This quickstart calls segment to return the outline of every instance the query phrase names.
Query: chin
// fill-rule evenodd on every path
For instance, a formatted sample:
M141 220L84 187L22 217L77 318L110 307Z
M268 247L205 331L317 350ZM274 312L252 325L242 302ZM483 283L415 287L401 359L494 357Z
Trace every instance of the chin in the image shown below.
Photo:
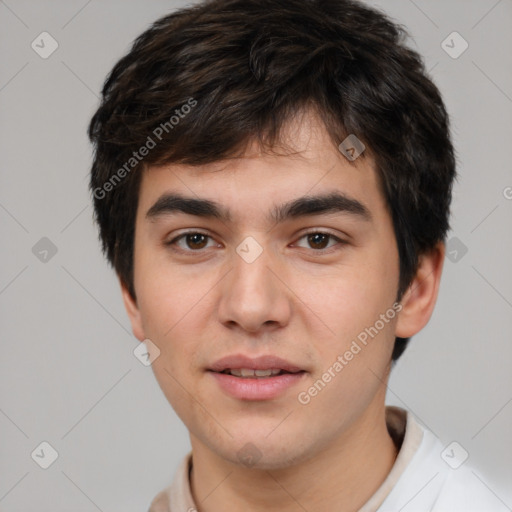
M314 451L312 447L306 447L302 444L294 443L288 444L295 436L283 432L281 436L276 436L272 439L275 433L269 435L267 430L265 434L252 436L247 434L236 439L236 443L232 438L230 443L221 447L211 447L217 454L231 463L243 468L258 470L276 470L285 469L304 462L311 458ZM233 451L233 444L237 446Z

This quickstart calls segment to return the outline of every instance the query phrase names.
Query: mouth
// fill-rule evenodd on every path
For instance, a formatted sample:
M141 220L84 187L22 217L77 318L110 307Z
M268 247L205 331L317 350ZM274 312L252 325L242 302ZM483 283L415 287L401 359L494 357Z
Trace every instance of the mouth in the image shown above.
M282 373L297 373L305 370L304 369L286 360L276 356L270 355L266 355L253 358L240 354L234 354L220 359L215 362L207 369L214 372L221 373L227 372L235 376L245 378L264 377L270 377Z
M241 378L248 379L261 379L274 377L286 374L295 374L302 373L302 370L294 371L288 371L278 368L264 369L256 370L248 368L240 368L238 369L230 368L216 373L220 373L230 375Z
M307 371L283 359L273 356L261 356L253 359L243 355L233 355L221 359L214 363L207 370L214 378L221 390L228 395L239 400L268 400L275 399L283 395L288 390L302 380Z

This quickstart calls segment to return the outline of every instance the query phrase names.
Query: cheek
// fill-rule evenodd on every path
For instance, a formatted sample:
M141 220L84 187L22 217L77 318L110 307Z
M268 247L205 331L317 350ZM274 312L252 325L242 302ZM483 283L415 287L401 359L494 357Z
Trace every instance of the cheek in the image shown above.
M309 299L304 301L310 309L316 313L328 329L323 329L322 342L316 344L316 349L324 371L332 367L340 355L346 362L342 372L345 377L336 379L332 388L350 386L355 382L367 382L369 377L374 378L369 371L370 367L378 375L382 374L390 359L395 337L394 330L397 314L393 306L395 302L398 280L398 264L390 256L379 258L378 253L365 260L361 259L358 264L343 268L332 275L332 279L307 280L307 286L303 284L302 294Z
M374 324L385 311L393 305L396 291L395 275L388 279L389 270L384 269L382 265L361 265L344 268L330 277L324 275L322 279L305 278L300 285L300 294L305 304L320 319L327 329L325 331L330 344L337 344L339 340L350 340L358 335L361 330Z
M197 357L201 326L194 316L200 308L200 303L196 304L198 299L194 300L195 296L190 297L185 294L176 291L180 284L176 282L170 283L167 279L147 280L141 294L140 309L145 335L159 347L160 351L159 357L153 362L152 367L155 377L163 393L177 414L187 425L190 421L190 416L193 412L195 402L190 400L189 390L193 389L194 380L196 377L194 365Z
M166 259L165 252L153 251L143 249L136 252L135 281L135 286L137 293L138 303L145 332L148 338L153 337L164 342L172 337L182 321L189 313L193 314L193 305L198 303L207 290L204 279L198 278L193 280L193 286L191 286L191 277L179 266L173 265Z

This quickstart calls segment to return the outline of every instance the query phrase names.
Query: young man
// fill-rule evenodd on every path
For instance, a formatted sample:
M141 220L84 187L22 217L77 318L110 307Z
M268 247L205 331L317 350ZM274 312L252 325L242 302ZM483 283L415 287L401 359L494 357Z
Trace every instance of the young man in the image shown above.
M287 511L497 511L507 509L464 465L453 470L440 455L445 446L403 409L385 406L386 385L393 361L398 359L410 338L426 325L435 306L442 270L455 164L446 111L438 90L426 75L420 57L403 44L403 31L382 14L352 0L212 0L161 18L136 40L130 52L115 65L104 85L102 103L90 123L89 136L96 147L90 184L104 252L120 278L123 298L136 338L146 344L156 378L167 399L189 430L192 450L181 465L172 484L152 500L151 512Z

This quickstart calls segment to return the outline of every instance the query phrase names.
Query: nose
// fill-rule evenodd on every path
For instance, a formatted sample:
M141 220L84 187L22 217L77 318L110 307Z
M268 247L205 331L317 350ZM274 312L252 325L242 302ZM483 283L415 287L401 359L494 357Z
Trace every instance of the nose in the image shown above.
M279 264L278 257L268 249L263 249L260 255L253 261L242 253L233 252L233 268L222 281L221 296L218 311L220 321L225 325L231 328L237 327L246 332L255 333L262 331L272 331L284 326L289 322L291 311L291 293L287 285L282 265Z

